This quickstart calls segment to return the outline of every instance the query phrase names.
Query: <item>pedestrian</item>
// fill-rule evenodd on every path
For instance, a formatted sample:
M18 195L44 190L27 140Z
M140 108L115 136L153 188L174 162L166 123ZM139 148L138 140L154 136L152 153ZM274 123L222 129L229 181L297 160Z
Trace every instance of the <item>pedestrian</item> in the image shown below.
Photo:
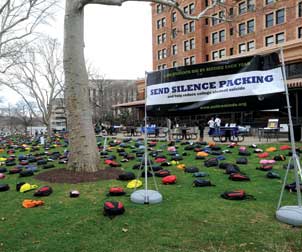
M214 124L215 122L214 126L215 124L215 127L219 128L221 125L221 120L217 114L215 117Z
M202 142L204 137L204 122L200 121L199 121L198 125L199 135L199 142Z
M208 124L209 128L209 133L208 131L209 136L212 136L214 134L215 130L215 126L214 117L211 117L207 124Z

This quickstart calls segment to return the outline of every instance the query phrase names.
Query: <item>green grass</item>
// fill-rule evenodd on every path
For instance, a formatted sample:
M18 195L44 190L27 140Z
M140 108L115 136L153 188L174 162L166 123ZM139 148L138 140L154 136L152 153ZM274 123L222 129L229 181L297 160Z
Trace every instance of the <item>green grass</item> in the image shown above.
M131 190L126 189L128 196L116 197L106 197L109 186L120 185L126 187L126 182L113 180L79 184L51 184L36 180L32 177L21 180L17 175L8 175L1 183L8 183L11 187L10 191L0 193L0 251L10 252L79 251L130 252L153 251L165 252L186 251L190 252L215 251L270 251L279 252L301 251L302 243L302 233L300 228L295 228L277 221L274 217L282 184L282 180L271 180L266 178L264 172L255 169L260 159L253 153L249 158L249 164L240 166L241 170L251 177L251 182L231 182L221 169L204 167L202 160L194 160L194 151L186 151L190 154L182 161L188 166L193 165L210 174L210 179L216 187L192 188L193 178L191 174L185 174L174 166L168 167L178 178L176 185L161 185L160 178L156 178L160 191L164 198L162 204L152 205L138 205L130 202L129 197ZM33 199L32 192L20 193L15 191L15 185L19 180L39 185L50 185L54 191L52 195L42 199L46 202L44 206L31 209L22 208L22 200L27 199ZM123 201L126 210L124 214L111 220L103 215L103 202L108 199ZM223 200L220 195L224 190L243 189L255 196L257 200L235 201ZM285 191L283 204L296 204L296 195ZM238 156L238 150L233 148L233 154L224 154L227 158L226 162L234 162ZM79 198L68 198L70 189L78 189L81 194ZM285 171L281 166L286 162L277 162L273 169L283 175ZM136 161L121 164L125 170L132 171L132 166ZM166 143L160 141L156 148L166 149ZM270 158L279 153L287 153L287 151L278 151L270 154ZM183 146L179 145L179 153L183 153ZM293 175L291 170L289 182L292 182ZM150 180L150 189L155 189ZM259 146L265 148L272 145Z

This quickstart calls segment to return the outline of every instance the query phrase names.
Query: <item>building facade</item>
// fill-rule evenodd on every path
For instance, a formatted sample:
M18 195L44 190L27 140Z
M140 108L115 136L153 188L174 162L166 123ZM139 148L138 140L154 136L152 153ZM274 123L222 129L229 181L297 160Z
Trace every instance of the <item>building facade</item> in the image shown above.
M89 85L90 90L89 94L90 102L92 106L93 114L93 122L125 123L122 121L129 120L134 120L137 116L137 111L130 107L126 108L122 106L114 106L120 104L131 102L137 100L137 89L135 80L116 80L100 79L98 80L90 80Z
M279 50L283 48L286 67L287 80L295 117L301 120L302 86L302 0L220 0L221 4L207 11L207 16L197 21L185 19L173 8L153 3L152 8L153 58L153 71L175 67L208 62L255 54L264 54ZM212 0L184 0L179 4L186 14L197 15L212 3ZM240 113L232 114L233 120L248 118L252 121L256 120L254 115Z

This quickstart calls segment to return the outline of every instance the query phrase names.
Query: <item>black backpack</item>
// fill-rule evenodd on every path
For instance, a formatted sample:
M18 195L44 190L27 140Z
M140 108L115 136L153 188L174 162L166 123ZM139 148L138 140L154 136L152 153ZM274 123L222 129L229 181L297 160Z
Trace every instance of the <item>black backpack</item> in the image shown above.
M267 179L268 178L273 179L275 178L280 179L281 177L278 173L270 171L266 174Z
M165 177L170 175L170 171L168 170L162 170L158 171L154 173L156 177Z
M207 167L211 167L218 166L218 162L219 163L217 159L218 158L209 158L211 159L207 159L204 163L205 166Z
M212 186L216 186L212 184L210 180L196 179L193 181L193 186L196 187L201 187Z
M31 170L24 170L20 172L19 175L21 177L27 177L35 175L33 174L35 173Z
M248 162L247 158L245 157L240 157L242 158L238 158L236 161L236 164L247 164Z
M104 204L104 215L109 217L112 218L116 216L116 215L120 215L124 213L125 211L123 203L118 201L106 201Z
M221 197L225 199L232 200L239 200L252 199L256 199L251 195L247 195L244 190L237 190L233 191L227 191L221 194Z
M9 185L7 184L0 184L0 192L7 191L10 189Z
M238 166L236 165L230 164L226 167L225 172L227 174L237 173L241 171L240 170Z
M127 181L132 180L136 178L134 173L130 172L126 172L126 173L121 174L118 176L118 180Z
M291 192L297 192L296 186L296 182L293 182L293 183L285 185L285 189L289 190ZM300 182L300 190L302 193L302 185Z
M41 196L49 196L53 191L51 187L47 186L44 186L35 191L34 196L40 197Z
M241 173L232 173L231 175L230 173L229 179L233 181L250 181L250 178L247 176Z
M4 168L0 168L0 173L6 173L7 171L7 169L3 167Z
M278 156L274 156L274 160L277 161L282 161L286 160L286 157L283 155L276 155Z
M16 185L16 191L20 191L21 186L25 184L25 182L18 182Z
M196 167L188 167L184 169L184 172L189 173L194 173L199 171L200 170Z

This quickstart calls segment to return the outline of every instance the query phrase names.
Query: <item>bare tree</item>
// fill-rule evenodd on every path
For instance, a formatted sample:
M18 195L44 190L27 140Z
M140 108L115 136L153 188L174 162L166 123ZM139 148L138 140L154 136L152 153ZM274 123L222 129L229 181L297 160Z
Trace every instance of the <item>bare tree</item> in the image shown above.
M42 122L48 129L50 132L50 118L52 113L54 100L60 96L63 96L64 87L63 82L63 69L62 54L60 45L56 39L48 38L37 41L34 45L28 48L25 54L18 60L18 64L14 65L5 75L9 78L3 83L20 95L29 108L33 108L30 105L33 100L42 116ZM32 114L37 117L37 111L31 110Z
M88 77L85 65L84 54L84 7L88 4L113 5L120 6L129 0L66 0L65 11L64 38L64 66L66 91L65 95L66 99L67 117L69 128L70 156L69 155L68 169L77 171L96 172L100 167L99 155L96 144L96 140L92 123L92 112L89 103ZM213 3L196 16L192 16L184 12L180 4L177 0L140 0L147 2L154 2L160 4L167 5L179 11L184 18L188 19L197 20L206 16L207 11L220 4L220 1L214 0Z
M0 73L5 73L12 65L16 64L16 61L24 49L33 38L33 33L39 24L43 23L52 13L52 8L57 4L58 0L1 0L0 3Z
M24 133L26 134L27 132L27 128L32 125L34 117L34 115L32 111L35 111L35 105L33 102L27 103L21 100L21 101L18 102L13 109L14 109L14 116L21 120L20 121L24 129Z

